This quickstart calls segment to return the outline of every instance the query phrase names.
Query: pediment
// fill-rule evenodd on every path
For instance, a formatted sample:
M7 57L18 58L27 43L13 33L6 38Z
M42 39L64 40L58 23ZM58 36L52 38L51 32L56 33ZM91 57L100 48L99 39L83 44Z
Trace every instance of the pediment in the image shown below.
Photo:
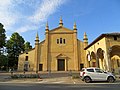
M55 57L57 58L67 58L67 56L63 54L60 54Z
M67 28L63 27L60 27L56 28L52 30L49 31L49 33L74 33L72 32L74 31Z

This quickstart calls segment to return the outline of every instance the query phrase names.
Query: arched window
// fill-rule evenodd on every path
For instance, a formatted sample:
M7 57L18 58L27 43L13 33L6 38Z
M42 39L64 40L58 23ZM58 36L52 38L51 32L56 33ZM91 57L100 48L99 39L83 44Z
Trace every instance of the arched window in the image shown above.
M60 38L60 44L62 44L62 38Z
M57 44L59 44L59 39L57 39Z
M64 38L63 41L64 45L66 43Z
M66 40L62 38L58 39L57 40L57 44L66 44Z

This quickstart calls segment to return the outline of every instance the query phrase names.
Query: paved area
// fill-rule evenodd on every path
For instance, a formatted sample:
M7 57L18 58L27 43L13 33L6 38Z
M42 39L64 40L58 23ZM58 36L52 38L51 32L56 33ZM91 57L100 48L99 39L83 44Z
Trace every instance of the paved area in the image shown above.
M86 83L80 80L82 79L78 78L73 79L72 77L75 76L79 76L79 72L39 72L40 76L40 78L30 79L26 78L22 79L11 79L11 73L0 73L0 83L33 83L48 84L84 84ZM32 72L29 72L25 73L26 75L33 74L35 73ZM106 83L110 84L107 82L96 82L98 83L94 82L97 84L101 83L105 84L103 83L108 84ZM118 77L117 80L118 81L114 82L120 84L120 80ZM17 72L14 74L23 74L23 72ZM93 81L92 85L94 83ZM118 76L119 78L119 75Z
M39 72L40 78L30 79L26 78L22 79L11 79L11 73L0 73L0 83L36 83L51 84L61 84L59 83L64 84L74 84L80 82L78 83L83 83L80 78L78 79L72 79L72 75L79 76L79 72L72 72L74 73L70 72ZM36 74L33 72L26 72L25 74L28 75L32 74ZM13 73L16 74L24 74L23 72L15 72L17 73Z
M71 79L71 77L62 77L60 78L56 78L52 79L54 78L48 79L16 79L12 80L14 79L10 80L11 79L7 80L4 80L0 82L1 83L35 83L48 84L76 84L85 83L79 79Z
M103 84L44 84L34 83L36 84L29 83L23 84L25 83L6 83L8 84L4 83L0 83L0 90L120 90L120 83L119 85L117 84L108 84L110 83L106 84L101 83Z

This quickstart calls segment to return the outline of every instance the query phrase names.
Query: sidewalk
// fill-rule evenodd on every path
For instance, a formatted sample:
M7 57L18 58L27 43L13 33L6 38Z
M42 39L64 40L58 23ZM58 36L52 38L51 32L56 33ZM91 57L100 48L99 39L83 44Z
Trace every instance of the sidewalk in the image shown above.
M14 83L73 83L74 82L71 77L71 75L78 75L79 77L79 72L75 72L71 73L67 72L39 72L40 78L33 78L35 79L28 78L23 78L15 79L11 79L11 73L0 73L0 82L3 83L1 82L6 83L11 83L9 82ZM35 74L35 72L26 72L25 75L28 75ZM14 72L14 74L21 75L19 74L23 74L23 72Z
M0 83L16 83L14 84L18 83L19 85L19 83L32 84L120 84L120 80L116 80L114 83L102 82L98 82L86 83L83 81L80 80L82 79L73 79L70 77L63 77L59 78L55 78L43 79L12 79L0 81Z
M32 79L26 78L22 79L24 78L20 79L11 79L10 76L12 74L8 73L0 73L0 83L33 83L48 84L85 84L85 82L81 81L81 79L80 78L72 79L72 75L71 77L70 73L66 72L53 72L51 73L45 72L40 74L41 79L39 78ZM117 81L114 83L120 83L120 78L118 78L120 75L117 75ZM71 74L73 75L79 75L79 73L75 72L73 73ZM31 73L27 73L25 74L29 74Z
M5 81L5 79L1 81L0 79L0 83L34 83L47 84L82 84L86 83L80 80L82 79L73 79L70 77L62 77L58 78L53 78L39 79L6 79Z

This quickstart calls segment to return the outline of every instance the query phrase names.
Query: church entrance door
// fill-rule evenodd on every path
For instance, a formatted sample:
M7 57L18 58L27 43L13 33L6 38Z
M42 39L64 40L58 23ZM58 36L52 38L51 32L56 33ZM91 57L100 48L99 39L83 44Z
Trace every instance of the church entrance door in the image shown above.
M24 71L28 71L28 64L24 64Z
M58 69L58 71L65 71L65 59L58 59L57 63Z
M43 64L39 64L39 71L43 71Z

